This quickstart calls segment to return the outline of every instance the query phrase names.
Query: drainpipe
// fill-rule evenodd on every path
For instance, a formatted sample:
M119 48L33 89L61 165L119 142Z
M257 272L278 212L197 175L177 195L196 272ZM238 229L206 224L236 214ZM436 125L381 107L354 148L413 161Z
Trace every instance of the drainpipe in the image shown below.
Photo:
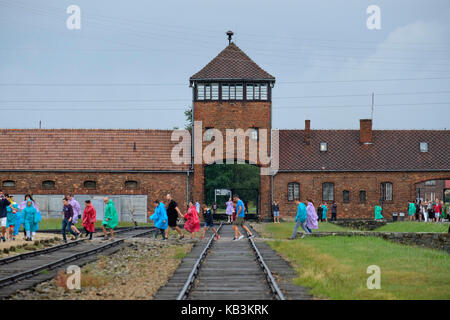
M186 182L186 204L190 203L189 202L189 171L187 171Z

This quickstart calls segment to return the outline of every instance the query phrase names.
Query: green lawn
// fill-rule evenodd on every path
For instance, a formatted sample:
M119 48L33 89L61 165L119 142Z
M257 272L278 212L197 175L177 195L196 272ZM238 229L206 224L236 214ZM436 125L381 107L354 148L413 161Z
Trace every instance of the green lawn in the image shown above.
M285 239L290 226L286 222L286 226L268 224L264 227L263 236L284 239L268 241L269 245L289 261L295 268L299 276L294 280L295 284L311 288L310 293L319 298L334 299L433 299L450 299L450 256L447 252L398 244L374 237L342 237L334 236L318 238L308 237L291 241ZM367 279L370 275L366 273L367 267L374 264L381 268L381 290L369 290L366 286Z
M295 223L293 222L283 222L279 224L269 223L265 224L265 232L269 233L273 235L278 238L279 237L285 239L291 236L292 234ZM319 222L319 229L313 230L313 232L326 232L347 231L352 231L352 229L347 228L330 223L326 222ZM303 230L300 227L299 231Z
M60 229L62 226L62 219L53 218L49 218L47 219L42 219L42 220L39 224L39 230ZM135 225L131 222L119 222L118 227L131 227ZM100 221L95 222L95 227L97 228L101 227L102 223L101 219ZM82 228L82 224L80 219L76 225L78 228ZM139 226L149 225L148 224L142 223L138 223Z
M448 232L449 226L448 224L443 224L429 223L410 221L403 221L401 222L397 222L389 223L381 227L374 230L374 231L387 232Z

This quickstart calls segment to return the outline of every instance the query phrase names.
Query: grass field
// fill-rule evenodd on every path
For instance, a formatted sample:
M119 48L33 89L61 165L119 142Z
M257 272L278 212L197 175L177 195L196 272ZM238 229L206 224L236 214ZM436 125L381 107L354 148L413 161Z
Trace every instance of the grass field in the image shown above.
M381 227L374 230L374 231L387 232L448 232L449 224L424 223L412 221L405 221L399 222L389 223Z
M265 225L265 232L268 233L269 237L272 235L277 238L281 238L285 239L291 236L292 234L295 223L293 222L284 222L279 224L269 223ZM327 232L348 231L352 231L352 229L347 228L330 223L326 222L319 222L319 230L313 230L313 232Z
M61 229L62 225L62 219L50 218L48 219L42 219L42 220L39 224L39 230L60 229ZM131 227L135 225L131 222L119 222L118 227ZM95 223L95 227L97 228L101 227L102 221L100 220ZM76 225L79 228L83 227L82 226L80 219ZM149 224L142 223L138 223L139 226L147 225Z
M340 237L306 238L290 241L286 239L293 224L279 225L268 224L264 226L263 236L281 240L272 240L267 243L293 264L299 275L293 283L311 288L310 293L319 298L332 299L421 299L450 299L450 255L443 251L422 248L397 244L376 237ZM381 290L369 290L366 285L367 278L371 275L365 272L370 265L378 265L381 269Z

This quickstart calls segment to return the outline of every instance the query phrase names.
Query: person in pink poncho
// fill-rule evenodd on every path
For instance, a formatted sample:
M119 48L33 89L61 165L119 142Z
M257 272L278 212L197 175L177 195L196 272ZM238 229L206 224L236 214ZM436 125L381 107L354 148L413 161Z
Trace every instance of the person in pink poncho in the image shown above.
M196 208L192 201L190 201L188 210L184 217L186 220L184 227L191 235L192 239L196 238L195 237L195 233L200 231L200 222Z
M308 199L307 212L306 226L311 233L312 231L312 229L318 229L318 216L317 214L312 200Z

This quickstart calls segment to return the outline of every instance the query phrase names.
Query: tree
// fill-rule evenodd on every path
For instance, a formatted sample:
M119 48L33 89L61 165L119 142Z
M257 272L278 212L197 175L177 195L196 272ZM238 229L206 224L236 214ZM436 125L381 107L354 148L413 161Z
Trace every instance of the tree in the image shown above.
M188 107L184 112L185 117L186 121L185 125L185 129L191 132L192 132L193 122L193 115L192 108L190 107Z

